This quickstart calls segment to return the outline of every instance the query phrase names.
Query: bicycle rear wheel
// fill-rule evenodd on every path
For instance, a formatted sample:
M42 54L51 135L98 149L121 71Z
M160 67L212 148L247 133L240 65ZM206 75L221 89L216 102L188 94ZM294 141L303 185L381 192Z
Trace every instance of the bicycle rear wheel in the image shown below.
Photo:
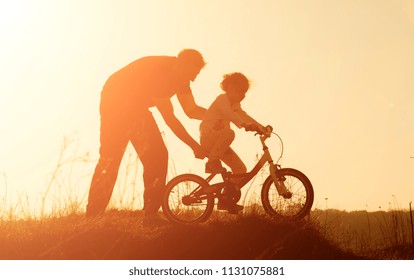
M277 171L277 178L283 178L285 186L290 193L291 191L292 197L290 198L285 198L279 194L271 176L267 177L263 185L261 193L261 198L263 206L267 214L278 219L293 221L301 219L308 215L313 204L314 196L314 191L310 180L301 172L297 170L289 168L284 168Z
M202 189L209 186L208 182L201 177L194 174L183 174L174 178L167 184L162 205L163 212L167 218L172 222L182 224L197 223L206 221L213 211L214 205L214 196L203 194Z

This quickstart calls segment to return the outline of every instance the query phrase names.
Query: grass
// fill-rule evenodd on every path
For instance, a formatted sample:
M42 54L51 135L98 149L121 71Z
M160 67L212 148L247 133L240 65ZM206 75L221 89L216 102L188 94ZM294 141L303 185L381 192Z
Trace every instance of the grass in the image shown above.
M253 206L245 211L243 215L235 216L217 210L206 223L182 226L172 224L158 228L149 228L142 225L142 210L109 210L102 218L90 220L86 219L83 212L76 212L59 216L53 215L35 218L0 220L0 259L54 259L75 260L94 259L98 260L109 259L175 259L179 260L188 259L202 260L207 259L289 259L298 260L319 259L323 260L330 259L338 260L345 259L414 259L414 247L408 242L394 244L389 239L396 234L380 231L387 224L380 219L393 221L395 213L367 213L363 211L347 212L335 210L314 210L309 219L294 223L282 223L271 219L258 210L258 206ZM331 217L326 223L319 218ZM325 215L325 211L329 211L329 215Z
M368 212L364 211L347 212L332 209L324 210L315 209L307 220L297 223L280 223L267 217L260 204L260 186L267 175L262 172L246 187L240 202L245 206L244 214L239 217L215 211L207 223L188 226L170 226L159 228L147 228L142 225L142 211L135 209L142 209L142 192L139 187L142 176L138 167L138 160L134 152L127 153L123 161L111 204L109 209L121 209L108 211L102 219L87 220L84 216L88 187L94 162L87 153L79 154L77 142L73 137L66 137L55 167L44 190L34 205L30 203L31 199L25 194L19 194L17 203L13 205L8 204L7 197L8 190L6 174L1 173L5 192L0 197L0 259L259 259L414 259L409 212L400 209L397 203L387 211Z
M0 222L0 259L75 259L79 260L90 259L150 259L154 260L169 259L183 260L188 259L202 260L217 259L359 259L356 255L342 251L323 238L311 224L306 222L292 224L286 223L278 223L264 216L249 215L240 217L235 217L231 215L217 215L206 223L186 226L169 225L161 228L144 228L141 222L142 211L121 211L111 210L103 218L92 220L86 220L83 215L75 214L57 218L52 217L48 218Z
M317 209L313 211L313 220L325 238L333 242L340 248L371 259L414 259L414 247L412 242L410 218L410 214L408 210L394 209L387 211L366 212L368 211L353 211L349 212L336 210L335 209L321 210Z

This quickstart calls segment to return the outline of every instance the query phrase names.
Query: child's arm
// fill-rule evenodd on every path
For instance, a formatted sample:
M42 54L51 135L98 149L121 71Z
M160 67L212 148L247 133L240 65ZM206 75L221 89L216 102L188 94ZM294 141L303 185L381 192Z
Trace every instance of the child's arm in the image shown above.
M216 117L225 121L231 122L237 126L238 128L242 128L245 121L234 109L229 100L227 96L228 95L223 94L219 96L218 96L211 106L210 107L210 111L215 113Z
M252 124L258 128L260 130L265 131L265 127L258 122L244 111L239 104L232 105L236 114L237 113L243 121L245 125L242 125L242 127L246 128L246 125L250 127L251 127L251 123Z

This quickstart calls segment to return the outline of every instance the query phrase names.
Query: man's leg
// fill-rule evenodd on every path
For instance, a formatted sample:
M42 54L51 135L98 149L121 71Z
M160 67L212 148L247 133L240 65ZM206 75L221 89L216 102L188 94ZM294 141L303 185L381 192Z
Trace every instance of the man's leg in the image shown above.
M158 211L161 205L165 187L168 168L168 152L158 127L150 111L141 114L137 121L136 128L131 138L131 142L138 154L143 166L144 194L144 214L147 216L155 215Z
M122 129L125 125L125 123L116 124L105 118L101 118L100 151L100 157L94 172L91 183L86 211L86 217L94 217L103 214L110 200L117 177L120 164L128 142L128 134L126 129Z

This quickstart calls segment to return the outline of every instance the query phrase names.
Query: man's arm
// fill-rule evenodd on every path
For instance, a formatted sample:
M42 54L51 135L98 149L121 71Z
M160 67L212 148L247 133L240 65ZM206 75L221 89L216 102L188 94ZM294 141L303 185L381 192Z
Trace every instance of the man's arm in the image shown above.
M194 154L197 158L203 158L207 156L205 152L201 147L198 142L193 139L181 123L176 117L174 113L173 106L169 99L158 99L156 102L156 106L163 118L166 123L173 132L180 140L186 144L193 150Z
M191 88L187 87L180 92L176 94L178 100L185 113L189 118L194 119L202 120L204 117L206 110L206 109L202 107L197 105L191 91Z

